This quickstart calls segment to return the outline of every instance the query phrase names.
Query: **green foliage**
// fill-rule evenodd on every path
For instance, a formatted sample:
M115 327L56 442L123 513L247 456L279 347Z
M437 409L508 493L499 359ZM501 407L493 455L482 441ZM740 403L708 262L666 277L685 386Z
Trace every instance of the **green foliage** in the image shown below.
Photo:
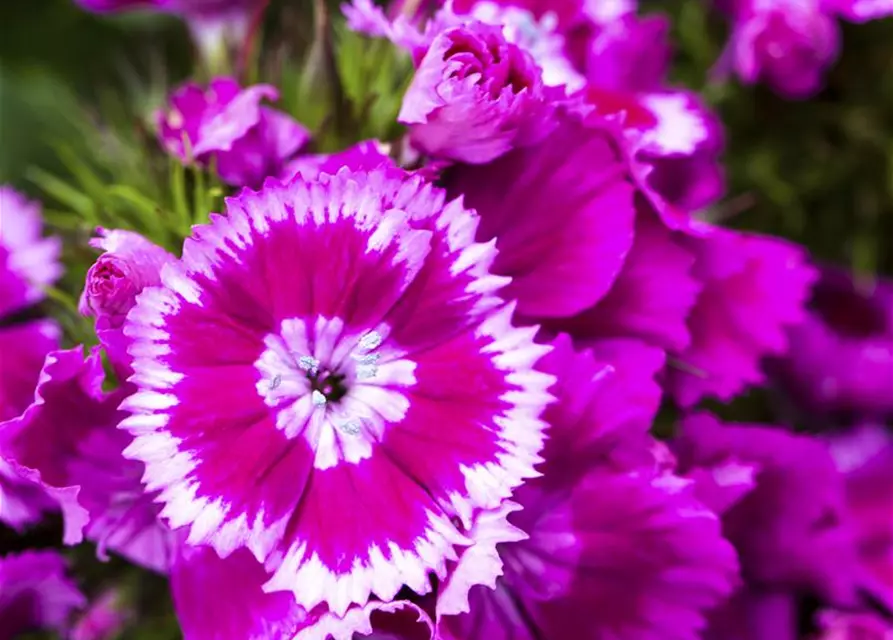
M405 91L412 78L413 66L410 57L387 41L366 38L347 29L339 17L333 26L329 48L332 55L331 66L326 69L325 53L316 46L309 51L302 63L286 61L279 75L271 79L283 90L281 107L313 132L314 149L319 152L337 151L362 140L375 139L390 141L397 139L403 130L396 120Z

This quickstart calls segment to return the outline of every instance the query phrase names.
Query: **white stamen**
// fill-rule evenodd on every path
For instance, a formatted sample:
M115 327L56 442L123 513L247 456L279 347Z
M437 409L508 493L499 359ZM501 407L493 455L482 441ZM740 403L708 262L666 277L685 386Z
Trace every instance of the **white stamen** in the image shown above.
M370 331L362 336L359 341L359 347L364 350L370 351L378 347L382 342L382 335L376 331Z
M300 356L298 363L300 368L305 371L312 375L317 373L319 368L320 362L316 359L310 356Z
M327 402L325 395L318 390L313 390L311 397L312 403L316 406L324 406Z
M338 425L339 430L349 435L358 435L361 430L360 424L357 421L351 420Z

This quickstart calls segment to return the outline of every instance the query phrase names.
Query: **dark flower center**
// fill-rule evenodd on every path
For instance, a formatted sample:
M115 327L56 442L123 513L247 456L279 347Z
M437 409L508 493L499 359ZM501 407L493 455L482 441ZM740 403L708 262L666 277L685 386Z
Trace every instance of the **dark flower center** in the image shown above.
M841 335L861 339L884 334L887 330L885 313L883 309L872 301L870 294L857 290L851 282L844 286L839 283L820 282L814 289L812 306L832 329Z
M348 389L345 375L340 373L321 370L307 372L307 377L311 384L311 388L313 392L317 392L323 396L327 403L336 403L346 396Z

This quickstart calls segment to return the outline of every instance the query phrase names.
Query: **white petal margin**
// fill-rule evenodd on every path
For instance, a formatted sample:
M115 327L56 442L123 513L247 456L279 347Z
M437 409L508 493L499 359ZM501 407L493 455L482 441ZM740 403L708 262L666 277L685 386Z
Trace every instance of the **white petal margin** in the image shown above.
M510 501L505 501L498 509L483 511L477 515L469 535L473 541L473 545L463 550L457 564L438 592L437 607L438 617L466 613L470 611L469 592L473 587L480 586L495 590L497 579L503 575L503 563L496 545L526 540L528 535L507 521L508 514L521 510L522 506Z
M400 600L386 603L376 601L367 603L364 607L352 607L341 617L329 612L324 613L314 622L297 633L292 640L324 640L330 638L334 640L353 640L356 633L360 636L366 636L375 632L371 618L374 613L395 613L403 611L408 611L416 614L419 622L427 626L430 632L430 637L434 639L434 625L428 614L420 607L410 602Z

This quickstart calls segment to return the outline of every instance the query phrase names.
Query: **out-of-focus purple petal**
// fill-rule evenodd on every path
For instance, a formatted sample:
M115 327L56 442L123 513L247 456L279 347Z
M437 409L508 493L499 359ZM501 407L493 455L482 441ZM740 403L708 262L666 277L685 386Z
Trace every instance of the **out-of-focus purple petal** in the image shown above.
M12 640L27 632L43 630L53 630L61 633L66 629L69 618L73 611L85 606L86 600L76 586L66 575L67 569L65 560L56 551L32 551L0 557L0 640Z
M755 466L755 487L723 514L723 532L738 550L744 580L763 589L803 590L840 605L854 604L859 576L854 533L847 519L843 477L837 469L825 444L806 435L796 435L781 429L749 424L722 424L710 414L700 413L685 418L673 446L682 474L701 469L723 468L732 463Z
M772 366L776 379L795 400L812 413L826 415L832 412L847 412L865 418L893 415L893 293L893 283L880 279L866 283L839 269L823 269L813 290L809 313L803 322L791 327L788 333L790 348L786 356Z

